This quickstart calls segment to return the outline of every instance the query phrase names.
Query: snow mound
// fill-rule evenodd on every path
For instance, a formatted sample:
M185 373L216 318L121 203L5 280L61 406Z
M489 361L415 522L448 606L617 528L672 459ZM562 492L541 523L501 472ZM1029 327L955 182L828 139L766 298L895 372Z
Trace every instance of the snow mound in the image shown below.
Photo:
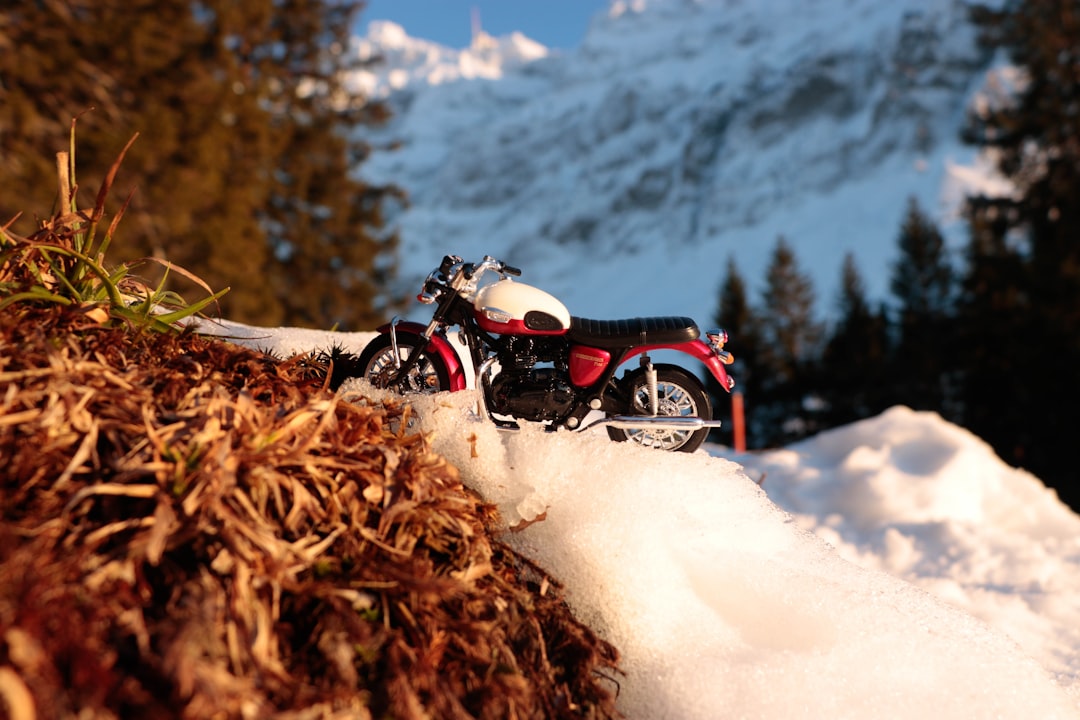
M1004 464L987 444L974 435L931 412L919 412L897 406L879 416L820 434L783 450L759 454L760 461L747 457L747 463L761 469L771 481L774 472L783 478L782 482L770 482L770 495L787 509L823 516L835 514L855 519L865 531L896 523L927 523L947 521L988 524L1005 531L1022 532L1038 538L1063 537L1080 534L1080 519L1034 476ZM801 464L798 473L784 471Z
M854 565L796 523L734 462L702 452L692 455L664 453L609 441L604 433L546 433L533 427L509 434L476 417L474 394L467 391L415 403L435 447L461 469L464 481L498 506L508 525L534 521L505 540L559 577L575 612L622 651L627 677L620 680L622 710L634 718L799 717L1078 717L1076 706L1058 684L1011 639L968 614L884 572ZM887 436L913 432L917 442L940 450L924 459L901 452L892 456L912 471L965 473L939 447L956 447L958 430L942 423L943 441L926 432L909 412L897 411L879 419ZM856 427L849 432L868 441L874 427ZM967 462L983 463L986 449ZM823 441L838 444L839 433Z
M896 407L876 417L826 432L785 449L733 456L759 479L771 500L794 515L798 523L837 548L839 555L866 568L885 571L922 588L1006 632L1080 695L1080 658L1076 657L1080 641L1080 519L1034 476L1003 463L981 439L931 413Z

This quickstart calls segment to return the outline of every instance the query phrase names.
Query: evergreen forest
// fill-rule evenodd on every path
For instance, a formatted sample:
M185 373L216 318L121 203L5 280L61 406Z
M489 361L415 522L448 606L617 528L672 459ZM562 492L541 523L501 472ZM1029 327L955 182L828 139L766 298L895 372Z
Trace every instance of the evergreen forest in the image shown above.
M342 75L357 62L348 52L350 34L363 3L352 0L34 0L6 3L0 14L0 154L4 171L0 191L0 224L28 236L45 218L11 217L23 209L56 207L55 153L66 148L74 118L81 178L101 178L134 134L138 136L126 154L109 213L123 209L125 219L113 251L124 260L159 256L191 271L215 289L231 288L220 302L224 317L251 324L366 329L382 319L391 300L384 292L396 266L396 238L383 227L384 208L403 199L397 188L368 185L357 176L367 151L354 129L386 120L386 108L345 92ZM183 278L169 278L183 295Z
M834 323L824 329L810 310L815 293L787 239L777 238L759 299L749 298L735 259L730 259L720 291L716 321L729 330L737 362L734 371L745 397L747 446L752 449L782 445L835 426L872 416L895 404L937 412L987 441L1005 462L1036 474L1073 508L1080 511L1080 473L1077 469L1080 393L1080 5L1073 0L1023 0L995 8L975 4L969 9L981 40L1024 76L1015 91L992 97L969 113L963 139L996 158L997 170L1014 185L1013 194L969 197L966 206L967 244L961 257L950 254L937 226L913 199L897 233L897 259L889 274L891 302L875 305L867 298L860 272L851 256L843 259ZM712 391L720 409L729 406L715 386Z

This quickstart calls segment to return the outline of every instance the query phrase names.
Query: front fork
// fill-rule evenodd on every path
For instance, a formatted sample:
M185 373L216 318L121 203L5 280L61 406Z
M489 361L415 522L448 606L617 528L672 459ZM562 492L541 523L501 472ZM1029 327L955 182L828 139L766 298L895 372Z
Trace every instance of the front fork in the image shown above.
M400 372L401 368L401 362L396 330L401 318L395 317L391 323L389 331L391 341L394 363L396 371Z
M421 355L426 349L435 331L439 325L437 320L433 319L419 336L423 340L414 346L408 358L401 360L397 335L397 327L401 320L398 316L390 322L389 331L395 367L395 371L390 384L396 384L410 372L417 364Z

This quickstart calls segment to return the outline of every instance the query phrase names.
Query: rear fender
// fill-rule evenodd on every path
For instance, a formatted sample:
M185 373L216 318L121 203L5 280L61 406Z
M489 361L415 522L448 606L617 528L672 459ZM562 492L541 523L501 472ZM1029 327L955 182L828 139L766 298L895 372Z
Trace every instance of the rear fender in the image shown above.
M444 364L448 372L450 383L450 391L458 391L467 389L466 376L459 357L457 353L445 338L438 334L434 334L428 341L429 352L439 358ZM376 328L380 334L389 334L393 331L399 339L404 336L414 336L422 339L426 326L415 322L404 321L396 323L388 323Z
M646 353L662 350L672 350L686 354L702 362L708 369L725 391L730 392L734 384L730 379L722 362L710 346L700 339L687 342L674 344L648 345L633 347L623 360L624 363L633 358Z

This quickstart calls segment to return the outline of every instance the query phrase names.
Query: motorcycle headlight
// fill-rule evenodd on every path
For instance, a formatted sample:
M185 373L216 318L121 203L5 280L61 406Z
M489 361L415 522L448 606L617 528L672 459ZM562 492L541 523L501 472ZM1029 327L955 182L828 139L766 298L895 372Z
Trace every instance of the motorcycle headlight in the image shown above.
M432 304L442 295L443 286L433 272L425 282L421 293L416 296L416 299L423 304Z

